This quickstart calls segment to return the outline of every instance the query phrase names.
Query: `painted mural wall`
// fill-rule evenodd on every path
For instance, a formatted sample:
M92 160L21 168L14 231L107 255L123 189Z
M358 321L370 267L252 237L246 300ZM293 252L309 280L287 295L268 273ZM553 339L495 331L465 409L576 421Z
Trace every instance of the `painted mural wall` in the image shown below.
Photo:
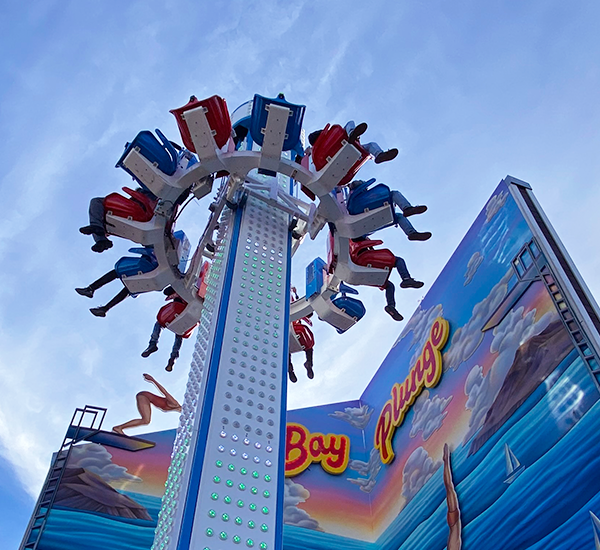
M545 258L533 241L532 233L506 186L501 183L399 337L359 401L290 412L288 418L315 430L349 434L352 443L348 470L337 476L328 476L315 466L288 480L285 549L379 548L393 550L517 549L522 550L594 548L596 515L600 515L600 435L597 426L600 416L598 384L576 350L548 289L538 275L536 265L545 265ZM447 322L449 335L438 352L433 344L443 341L443 323Z
M600 419L599 384L585 364L564 325L549 286L538 274L547 262L507 187L501 183L400 335L360 400L289 411L284 510L284 549L289 550L446 550L470 549L557 550L591 548L600 544L593 527L600 527L600 430L596 429ZM176 430L143 435L156 446L135 452L94 444L75 446L39 548L43 550L104 549L150 549Z
M149 550L152 544L175 436L175 429L166 431L145 434L143 439L155 443L154 447L134 452L96 443L89 443L74 446L38 548L44 550Z

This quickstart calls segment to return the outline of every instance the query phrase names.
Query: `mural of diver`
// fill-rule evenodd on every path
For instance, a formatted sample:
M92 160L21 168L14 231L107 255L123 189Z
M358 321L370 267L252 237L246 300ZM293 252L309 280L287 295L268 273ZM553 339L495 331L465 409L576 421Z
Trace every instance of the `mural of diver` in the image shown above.
M143 376L146 381L153 383L163 396L156 395L148 391L141 391L136 395L137 407L140 414L140 418L133 419L122 424L112 427L113 431L122 435L126 435L123 430L149 424L151 420L152 405L164 412L176 411L181 412L182 408L178 401L159 383L150 374L144 373Z

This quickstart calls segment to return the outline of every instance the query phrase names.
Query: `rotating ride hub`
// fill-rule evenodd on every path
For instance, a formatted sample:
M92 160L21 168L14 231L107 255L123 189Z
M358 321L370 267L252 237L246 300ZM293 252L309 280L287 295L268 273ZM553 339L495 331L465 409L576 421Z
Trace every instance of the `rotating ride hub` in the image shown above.
M175 334L185 335L199 323L199 331L152 550L223 549L244 546L264 550L282 548L286 393L288 354L303 349L301 340L290 325L313 312L343 333L366 313L360 301L346 295L357 291L342 283L382 286L389 276L389 268L355 264L351 257L351 240L394 223L393 205L388 201L354 214L348 213L346 185L370 156L359 146L339 137L339 126L326 127L312 149L312 158L302 154L301 135L304 106L257 95L229 115L225 101L217 95L202 101L192 97L189 103L174 111L185 148L177 149L157 130L160 141L150 132L141 132L128 146L117 164L159 199L152 213L132 214L117 201L115 208L106 207L107 232L153 248L158 268L122 279L131 293L161 290L170 284L185 303L166 325ZM173 233L175 218L187 198L203 199L214 191L209 222L189 263L182 249L186 239ZM328 224L331 231L328 262L317 258L306 268L306 295L290 303L291 257L307 234L313 239ZM316 202L295 198L294 189L299 187Z

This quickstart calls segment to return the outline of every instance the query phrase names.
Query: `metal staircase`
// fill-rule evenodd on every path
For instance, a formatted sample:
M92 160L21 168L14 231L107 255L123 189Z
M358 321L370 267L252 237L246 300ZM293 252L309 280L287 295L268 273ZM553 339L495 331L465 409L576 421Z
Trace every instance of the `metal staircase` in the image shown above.
M600 382L600 364L599 359L595 351L590 344L577 318L574 316L571 308L565 299L564 294L554 276L547 265L543 265L540 269L540 274L544 283L575 346L578 350L580 355L598 381Z
M58 452L54 455L51 466L27 528L19 550L36 550L41 539L45 527L74 444L80 441L88 434L90 429L99 430L104 419L107 409L87 405L83 408L77 408L72 417L69 427Z
M489 329L497 325L532 282L540 279L546 288L566 329L570 336L574 346L594 377L600 388L600 357L583 329L581 322L574 313L574 309L569 303L564 292L552 271L546 257L542 252L537 242L534 238L522 248L512 261L513 266L518 282L509 294L514 294L512 301L505 298L505 303L499 306L500 315L496 311L484 328Z

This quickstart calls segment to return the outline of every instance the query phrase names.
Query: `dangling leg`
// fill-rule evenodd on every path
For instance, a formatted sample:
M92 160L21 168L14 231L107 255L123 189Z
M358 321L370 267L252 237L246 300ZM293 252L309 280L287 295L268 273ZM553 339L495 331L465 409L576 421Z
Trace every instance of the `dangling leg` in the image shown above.
M140 355L145 358L149 357L150 355L158 350L157 344L159 339L162 327L159 322L156 322L153 328L150 339L148 347Z
M182 344L183 338L182 336L176 334L175 339L170 357L167 365L165 368L166 371L171 372L176 360L179 356L179 352Z
M89 209L89 215L90 225L80 228L80 232L87 235L91 234L93 236L95 243L92 247L92 250L96 252L102 252L112 247L113 243L106 237L105 222L105 218L104 199L99 197L91 199Z
M142 391L136 395L137 407L140 414L141 418L131 420L123 424L113 427L112 430L122 435L125 435L123 431L125 429L149 424L151 419L151 408L150 401L147 395L149 392Z
M95 291L112 281L118 278L117 272L113 269L92 283L88 286L83 288L77 288L75 289L78 294L91 298L93 297Z
M307 375L309 379L313 379L314 377L313 366L313 348L310 348L305 350L306 362L304 363L304 367L305 367L307 371Z
M347 122L344 128L348 135L348 139L349 143L354 143L361 135L365 133L368 128L367 124L363 122L356 125L355 122L352 120Z
M424 241L429 239L433 235L429 232L418 232L412 225L404 215L397 212L394 213L395 218L395 222L403 231L407 236L409 241Z
M405 218L410 216L419 214L423 213L427 210L427 206L424 205L412 206L408 200L398 191L394 189L391 193L392 202L399 207L402 211L402 213Z
M385 291L387 304L384 309L394 320L399 321L403 321L403 316L396 310L395 295L395 288L393 284L388 280L384 288Z
M130 295L128 288L123 288L119 293L104 306L101 306L97 308L91 308L90 311L94 316L101 317L105 317L107 312L116 305L121 302Z
M289 378L292 383L296 383L297 382L297 378L295 373L291 359L291 354L289 354L288 367L288 372Z
M400 285L401 288L420 288L424 286L424 283L416 280L411 277L406 265L404 259L400 257L396 257L396 261L395 266L397 270L401 277L402 281Z
M384 152L382 149L377 143L373 142L369 142L364 144L361 144L363 148L367 150L370 154L374 156L374 162L377 164L388 161L392 160L398 155L398 151L395 147Z

